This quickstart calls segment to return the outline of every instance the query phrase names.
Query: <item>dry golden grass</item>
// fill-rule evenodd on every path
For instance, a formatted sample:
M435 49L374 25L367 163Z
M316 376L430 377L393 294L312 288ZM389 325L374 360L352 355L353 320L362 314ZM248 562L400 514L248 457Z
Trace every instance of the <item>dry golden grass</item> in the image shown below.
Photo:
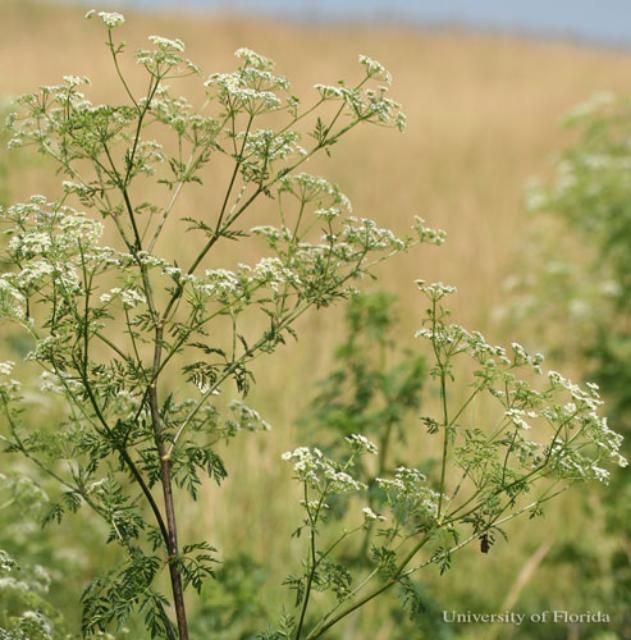
M413 214L420 214L432 225L447 229L449 242L441 249L423 248L382 267L380 286L401 296L402 336L412 335L423 308L413 282L415 278L440 279L458 286L454 313L460 322L501 339L491 320L493 308L502 301L501 283L510 272L525 240L526 219L521 200L525 181L548 170L565 140L558 121L569 108L601 89L626 90L631 59L627 53L588 48L562 42L541 42L493 35L394 28L339 26L297 26L250 19L185 17L174 14L129 15L123 33L131 48L141 45L147 34L181 37L187 42L189 56L208 73L234 68L233 52L237 47L248 46L276 60L279 71L291 78L297 95L308 95L313 84L357 76L356 55L364 52L382 61L394 74L393 95L403 103L410 123L405 135L366 127L339 146L331 160L315 160L307 169L335 180L352 199L356 213L368 215L401 231L411 224ZM294 554L286 548L286 538L277 523L287 523L286 469L279 469L278 454L299 439L291 425L309 397L309 386L324 373L340 331L340 311L313 313L301 323L302 341L265 362L264 384L255 394L255 401L276 426L275 436L254 436L235 445L228 460L233 473L223 490L208 489L208 506L194 524L197 533L210 531L211 542L227 552L241 548L282 565ZM93 79L93 100L121 97L98 26L82 20L83 10L3 0L0 5L0 97L7 97L58 81L62 74L86 74ZM56 194L57 182L39 163L12 175L11 191L14 201L35 192ZM219 196L211 180L202 188L194 188L182 201L180 211L209 209ZM494 586L499 604L520 564L508 549L489 560L493 572L502 564L508 577ZM176 241L164 250L177 255L186 252ZM178 238L176 220L167 237ZM373 638L388 638L387 624L379 633ZM140 76L130 67L131 80Z

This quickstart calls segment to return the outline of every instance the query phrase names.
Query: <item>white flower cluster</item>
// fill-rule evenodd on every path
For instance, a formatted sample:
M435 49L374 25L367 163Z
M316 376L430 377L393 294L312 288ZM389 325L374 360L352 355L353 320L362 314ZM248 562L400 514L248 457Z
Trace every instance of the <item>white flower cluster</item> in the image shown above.
M287 226L277 227L269 225L260 225L251 228L249 233L264 238L270 247L277 248L280 242L290 242L292 237L292 232Z
M0 318L6 318L16 320L24 320L26 313L26 298L14 285L11 278L6 274L0 275Z
M382 522L386 520L385 516L376 513L369 507L364 507L362 510L364 517L365 522L368 523L373 522L380 521Z
M327 482L326 489L327 493L341 495L343 494L354 493L366 490L367 486L363 483L354 479L351 475L344 471L337 470L333 466L324 469L324 476Z
M25 360L39 362L50 362L54 361L57 355L64 350L66 336L59 333L58 334L46 336L37 341L33 349L26 355Z
M533 411L526 411L521 409L515 408L511 408L506 410L505 415L515 427L525 430L531 429L531 425L527 422L526 417L534 418L539 417L537 413Z
M470 332L460 325L456 324L431 323L427 321L427 325L416 332L416 337L425 338L442 347L451 346L454 353L467 353L477 362L485 367L490 378L494 378L501 373L501 368L511 368L529 366L537 373L542 373L541 365L544 359L542 354L538 353L531 355L520 345L516 343L512 344L513 358L509 357L506 348L488 343L485 338L480 332L474 331ZM438 301L447 295L455 292L455 288L439 283L427 284L423 281L416 281L419 288L426 294L429 299ZM503 392L498 391L496 396L501 398Z
M366 55L360 54L358 57L359 63L364 66L368 77L383 81L390 84L392 80L392 77L389 71L378 61Z
M164 77L168 71L170 77L189 75L193 73L198 75L200 71L199 67L181 55L185 50L185 45L183 41L179 39L173 39L155 35L152 35L147 38L156 48L152 50L146 49L139 49L136 53L136 59L137 63L143 66L154 76L159 76Z
M516 342L512 342L511 346L513 353L513 362L514 366L520 366L525 364L529 365L538 373L542 373L541 365L544 360L543 354L537 353L533 355L529 354L523 346Z
M332 85L328 85L319 83L314 85L314 89L318 92L323 100L343 99L344 95L344 89L343 85L338 86Z
M52 623L41 611L31 610L26 610L21 613L17 619L17 626L24 635L16 636L12 635L8 637L33 638L41 638L44 640L52 640L54 636L54 627ZM26 584L26 591L33 591L32 586L20 581L20 584Z
M360 434L352 434L345 437L346 442L350 444L353 450L359 452L364 453L377 454L378 452L377 446L364 436Z
M244 80L251 86L255 86L259 88L267 88L267 90L275 90L279 89L284 91L288 90L290 86L288 81L285 76L275 74L269 71L251 67L247 67L240 70L240 72Z
M221 103L231 112L245 111L251 115L277 110L282 107L282 101L275 92L279 90L285 91L290 87L286 77L271 73L274 63L263 56L248 49L238 49L235 55L244 61L244 65L236 72L211 74L204 85L210 90L216 89Z
M380 228L374 220L366 218L358 218L350 216L344 223L342 231L338 238L343 242L355 247L359 247L364 251L372 251L385 250L400 251L404 249L406 245L405 241L397 237L392 230L385 228ZM327 242L329 239L329 235L322 238Z
M445 242L447 234L444 230L431 228L425 226L425 220L419 216L415 216L415 223L412 228L415 230L421 243L433 244L440 247Z
M49 252L52 246L52 241L49 234L36 231L32 233L25 233L18 235L14 235L9 242L9 251L17 258L29 260L29 259Z
M315 84L314 88L319 94L323 101L339 100L344 102L352 117L359 121L371 122L387 126L392 126L401 131L405 128L407 119L401 108L400 104L387 96L388 87L382 85L376 89L370 88L365 89L355 88L350 88L341 83L337 85ZM377 74L367 76L376 78Z
M297 474L300 480L305 481L309 481L316 484L318 480L318 472L320 470L325 459L322 453L318 448L299 447L291 451L284 452L281 456L282 460L288 462L294 462L294 470Z
M97 13L95 10L89 10L85 15L85 19L91 19L94 15L98 16L109 29L115 28L125 23L125 17L121 14L117 12L109 12L101 11Z
M248 133L243 154L246 158L246 162L252 162L251 157L268 162L272 162L280 159L284 159L293 154L306 155L306 150L296 143L300 136L298 133L290 130L280 133L270 129L259 129ZM237 141L245 138L245 132L239 132L236 137Z
M63 394L64 390L63 386L61 386L59 377L55 374L46 371L41 374L40 379L40 390L46 393Z
M448 295L454 294L457 291L455 287L450 285L446 285L441 282L428 283L420 279L415 281L417 286L431 301L437 302Z
M237 400L230 401L229 408L235 418L226 421L226 426L230 435L234 435L239 432L245 430L254 432L259 430L266 431L270 431L271 427L268 422L263 419L259 413L242 402Z
M362 491L367 488L365 484L354 479L350 474L343 470L333 461L325 457L321 451L317 448L300 447L294 450L286 452L281 456L282 460L294 463L294 469L297 479L308 484L324 494L347 494Z
M620 453L624 437L609 427L607 418L597 414L603 402L600 398L597 384L587 382L585 390L555 371L549 371L548 376L552 391L564 391L570 394L572 401L563 405L555 404L546 408L541 414L553 424L562 424L575 433L580 430L584 438L581 444L590 444L596 447L597 453L594 458L586 458L586 465L590 470L593 464L597 464L603 456L622 468L628 465L627 459Z
M48 284L59 287L64 296L76 294L80 288L80 280L72 263L52 263L44 259L38 259L28 262L19 272L3 274L0 278L7 282L10 287L22 294L29 295L41 289ZM23 316L18 306L18 315ZM18 297L14 295L14 299L19 303Z
M604 484L608 484L610 477L610 472L606 469L591 461L589 456L584 455L575 448L569 447L561 442L554 442L550 448L545 452L550 455L550 473L556 477L574 481L595 480Z
M24 317L24 296L39 290L47 283L60 287L64 296L76 293L79 288L78 270L82 262L92 261L102 269L104 256L97 245L103 231L103 225L70 207L47 201L43 196L34 196L29 203L19 203L2 212L3 222L9 226L5 233L10 237L7 248L10 261L21 266L20 271L2 274L0 278L0 305L2 315L17 318Z
M155 35L148 36L148 40L153 44L160 49L166 50L170 50L178 52L185 52L185 46L183 41L179 39L171 39Z
M91 83L90 79L86 76L68 75L64 75L63 79L66 84L72 87L75 87L83 85L90 85Z
M364 104L361 105L359 113L362 118L372 122L376 122L382 125L393 126L400 131L404 130L407 124L407 118L405 114L401 109L401 105L393 99L386 97L387 88L381 87L377 90L368 89L365 91Z
M18 381L10 377L13 371L14 366L14 362L10 361L0 362L0 398L2 398L6 401L15 399L19 391L21 385Z
M153 165L163 163L165 160L164 147L155 140L142 140L137 146L136 150L137 174L154 175L156 170Z
M330 222L341 215L341 209L338 207L329 207L325 208L319 208L314 211L314 215L318 218L320 218Z
M7 376L11 374L15 365L16 364L12 361L2 361L4 362L0 362L0 375L5 376Z
M302 283L299 274L295 271L286 267L281 259L277 257L263 257L253 266L239 264L237 272L224 269L208 269L203 277L192 280L192 290L194 298L198 304L205 304L209 299L213 299L236 310L252 299L252 295L257 291L263 289L271 291L274 296L284 294L287 288L300 290ZM255 233L264 237L275 236L271 228L255 228Z
M267 285L273 291L278 292L283 284L287 284L295 288L300 288L301 284L299 276L291 270L285 267L282 261L276 257L267 257L260 260L251 271L253 281L259 285Z
M79 199L83 202L85 201L92 203L97 190L80 182L68 180L63 180L62 185L65 194L76 194Z
M111 289L109 292L101 294L100 299L101 303L106 304L110 303L115 299L120 299L124 308L128 310L133 309L139 305L143 305L147 303L145 295L141 291L134 287L117 287Z
M403 524L413 519L433 522L437 516L438 508L439 494L426 485L426 476L417 469L401 466L396 469L394 479L377 478L376 483L385 493L390 507L396 520Z
M246 182L254 181L258 183L268 179L273 166L276 161L283 160L292 155L307 156L307 151L297 143L300 137L298 133L290 130L279 133L269 129L260 129L249 133L241 132L237 134L236 140L245 140L240 168L241 173Z
M224 269L210 269L205 271L204 277L199 278L192 283L194 292L206 298L213 297L226 304L237 300L242 297L245 289L245 284L238 274L232 271Z
M335 216L342 214L346 215L352 213L352 205L350 199L337 187L322 177L302 172L297 174L283 177L280 181L279 193L290 193L302 203L309 203L313 202L316 206L316 212L332 207L335 211Z
M246 66L249 66L259 70L268 70L274 68L274 62L270 59L248 48L240 48L235 51L235 57L243 61Z
M16 567L16 563L10 555L4 551L5 550L0 549L0 571L6 572L10 572ZM0 473L0 480L4 480L6 478Z
M490 442L481 431L475 438L470 430L465 430L469 438L459 449L460 465L472 455L474 460L482 449L494 456L496 444L516 454L521 464L544 474L571 480L584 479L608 480L600 465L604 459L624 467L628 463L621 454L622 436L608 428L607 419L597 414L602 404L597 385L588 383L584 389L553 370L547 374L547 384L537 384L530 371L527 378L520 378L516 371L525 368L538 375L542 374L543 356L538 353L531 355L520 343L512 343L510 351L489 344L479 332L469 332L457 324L444 325L445 309L433 305L425 322L426 326L417 332L417 336L429 339L440 352L444 362L462 354L468 354L478 366L473 374L476 393L487 391L503 406L503 428L514 427L514 433L502 441ZM548 425L554 434L548 442L527 441L520 434L542 423ZM440 283L428 285L422 282L418 284L430 300L438 301L452 291ZM506 455L502 478L515 472L506 466Z

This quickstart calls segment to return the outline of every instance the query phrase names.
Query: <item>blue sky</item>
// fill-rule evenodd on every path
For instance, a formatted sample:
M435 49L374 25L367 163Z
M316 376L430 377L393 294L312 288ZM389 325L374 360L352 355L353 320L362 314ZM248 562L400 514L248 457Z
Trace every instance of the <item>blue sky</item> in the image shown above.
M165 7L187 10L215 11L236 9L241 13L278 16L293 20L373 20L428 24L453 22L486 28L549 35L564 36L612 44L631 44L631 0L117 0L111 0L111 5L145 7ZM94 5L93 1L84 0L84 4ZM100 7L105 2L97 2Z

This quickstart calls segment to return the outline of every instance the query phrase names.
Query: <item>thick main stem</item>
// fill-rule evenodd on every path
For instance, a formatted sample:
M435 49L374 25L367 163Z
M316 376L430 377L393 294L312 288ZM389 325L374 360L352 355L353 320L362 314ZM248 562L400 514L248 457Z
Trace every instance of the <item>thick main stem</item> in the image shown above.
M157 393L157 381L153 380L149 392L149 404L154 434L160 458L160 471L166 517L168 562L179 640L185 640L189 638L183 586L178 557L179 552L177 536L177 528L171 471L171 461L167 453L162 432ZM156 325L153 367L154 371L158 371L160 367L162 348L162 325Z
M169 570L175 610L179 637L180 640L188 640L189 636L181 573L178 566L178 550L177 531L172 487L171 470L171 463L169 459L164 459L161 452L161 476L167 521L168 535Z

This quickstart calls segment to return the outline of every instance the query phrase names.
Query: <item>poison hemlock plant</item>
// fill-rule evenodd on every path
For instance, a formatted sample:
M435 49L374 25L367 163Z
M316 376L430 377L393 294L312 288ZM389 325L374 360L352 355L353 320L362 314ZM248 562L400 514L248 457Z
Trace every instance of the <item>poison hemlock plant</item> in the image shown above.
M379 454L377 446L361 434L346 435L347 455L341 460L328 457L318 447L301 447L282 455L293 467L295 480L302 485L304 518L294 536L306 540L304 571L288 577L287 583L295 593L296 615L286 615L278 629L260 637L267 640L280 638L313 639L323 637L333 626L394 586L402 590L404 602L413 610L424 607L410 578L427 565L437 565L442 573L451 567L454 553L472 541L479 541L481 552L488 553L498 536L506 537L503 525L521 514L540 515L544 504L578 481L595 480L606 482L610 474L605 467L611 462L624 466L627 462L620 454L621 439L597 413L601 404L596 385L588 384L584 390L554 371L543 374L541 354L530 355L516 342L509 351L487 343L480 334L449 323L444 298L455 290L441 283L427 284L419 280L418 286L428 301L427 313L417 336L429 342L432 355L430 374L437 388L441 406L437 417L427 415L421 419L428 435L439 439L441 455L437 471L431 478L413 466L401 465L390 474L372 479L386 496L386 506L379 514L365 504L368 485L354 477L361 459ZM346 546L368 529L372 534L364 569L354 576L342 560ZM331 500L352 496L357 504L353 525L340 530L328 515ZM478 425L471 406L486 397L497 407L493 424ZM462 402L455 404L449 392L456 376L468 375L469 396ZM318 591L327 593L328 599L319 598L317 615L309 615Z
M198 111L185 98L172 94L168 84L201 71L183 56L183 42L150 35L152 48L138 51L135 58L148 77L146 94L137 94L122 71L123 44L114 35L125 20L121 14L101 12L113 65L128 99L123 105L92 104L82 90L89 80L74 76L18 100L18 112L10 117L11 146L31 146L54 160L66 178L59 200L39 195L1 211L7 243L5 260L12 268L0 277L1 316L20 325L33 341L27 360L43 369L39 393L58 395L66 408L61 420L37 430L28 418L33 390L12 378L12 363L2 363L0 396L10 451L22 454L58 481L63 493L46 518L58 522L65 514L86 506L109 524L108 543L119 543L126 552L125 564L94 580L84 592L83 632L87 635L122 626L133 612L140 612L152 637L188 638L184 590L199 589L216 570L216 551L207 541L179 544L175 501L197 497L202 474L221 482L227 473L215 445L242 432L268 428L258 414L238 399L222 412L215 396L226 396L230 382L243 397L254 380L248 365L257 357L271 353L295 334L294 323L309 307L324 307L354 291L353 283L381 260L435 236L417 220L412 237L400 238L368 219L352 217L350 200L327 180L298 171L307 160L319 152L330 153L334 145L355 127L365 123L402 129L406 118L388 94L389 74L378 62L361 55L363 78L356 84L317 85L315 102L303 108L271 61L245 48L236 52L241 65L232 73L214 73L204 82L205 102ZM163 234L184 187L201 183L208 164L219 158L233 165L220 210L184 219L188 232L195 236L198 249L182 267L171 258ZM253 265L239 264L232 269L205 268L218 243L249 237L256 238L269 254ZM253 225L247 214L263 197L277 202L278 226ZM167 571L172 592L167 596L159 587L159 577ZM252 330L257 313L268 324L258 335ZM312 119L308 136L297 131Z
M177 504L197 498L204 475L221 484L228 472L216 449L218 442L269 426L243 399L254 381L250 366L254 359L273 352L295 335L295 321L311 307L321 308L354 293L353 283L378 262L421 242L442 243L443 236L417 220L412 237L400 238L368 219L352 217L349 199L326 180L298 171L312 155L330 150L347 133L362 123L403 128L404 116L387 94L390 74L377 62L361 55L364 77L356 84L317 85L315 103L303 108L268 59L244 48L236 52L241 64L235 72L211 75L204 84L205 101L199 110L166 85L201 72L184 55L183 42L150 35L152 48L138 51L135 58L147 75L147 93L138 95L121 69L124 46L113 35L125 20L120 14L101 12L114 69L128 98L124 105L93 105L81 90L88 81L74 76L18 100L19 112L11 118L12 145L30 145L55 160L65 179L61 198L36 197L1 211L11 269L0 276L0 312L29 335L33 346L21 369L26 377L36 366L43 370L40 387L14 380L12 362L0 365L0 399L10 452L19 453L57 481L62 495L49 511L47 521L60 521L65 514L86 507L108 525L107 543L121 545L126 561L91 582L83 594L83 635L90 636L120 630L134 614L141 614L150 637L189 639L185 590L199 590L217 573L217 550L207 541L178 541ZM604 460L620 462L620 439L596 413L600 402L594 386L584 391L554 373L540 389L526 381L540 362L515 345L510 355L447 321L442 299L451 290L443 285L420 285L430 305L421 336L428 340L435 360L430 374L437 383L442 408L439 417L423 419L429 434L441 439L439 471L431 479L410 465L373 479L387 499L382 514L365 505L350 528L327 533L326 506L333 495L360 501L368 483L353 477L359 460L379 453L364 434L347 434L345 456L327 457L316 447L302 447L285 454L304 493L304 520L298 530L308 545L304 572L287 579L295 592L296 615L287 615L278 630L260 637L319 638L346 616L393 586L401 586L411 607L418 607L409 577L427 563L449 568L453 552L475 539L487 550L504 523L521 513L537 514L544 503L576 480L607 478ZM184 188L203 182L209 163L224 159L232 168L218 211L179 218L178 199ZM245 238L257 240L268 254L252 265L210 268L218 246L231 241L234 253ZM359 580L336 554L356 534L369 529L372 537ZM470 400L455 408L448 394L457 361L469 357L475 365ZM172 218L182 219L190 234L188 263L178 265L164 236ZM62 416L39 428L31 417L36 394L56 395L64 407ZM493 426L467 423L467 408L483 393L498 403L498 422ZM277 204L278 225L253 225L249 212L263 197ZM315 591L328 592L333 598L316 617L312 616ZM232 384L240 398L229 402ZM310 134L300 136L310 118Z

